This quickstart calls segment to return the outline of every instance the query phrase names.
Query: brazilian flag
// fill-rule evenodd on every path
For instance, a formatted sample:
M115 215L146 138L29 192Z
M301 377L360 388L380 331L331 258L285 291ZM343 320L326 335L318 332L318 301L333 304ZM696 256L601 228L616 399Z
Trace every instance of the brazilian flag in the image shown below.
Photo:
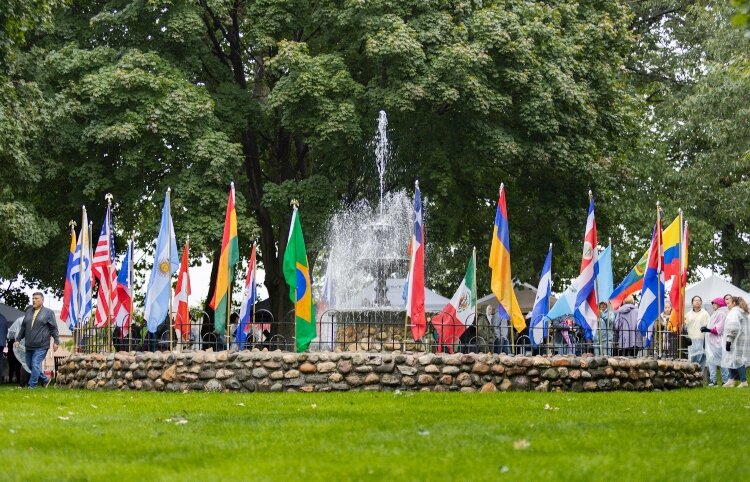
M288 241L283 261L283 270L286 282L290 288L290 299L295 303L296 341L296 352L302 352L308 349L310 343L316 336L315 314L311 291L312 287L310 272L303 234L297 207L295 206L293 212Z

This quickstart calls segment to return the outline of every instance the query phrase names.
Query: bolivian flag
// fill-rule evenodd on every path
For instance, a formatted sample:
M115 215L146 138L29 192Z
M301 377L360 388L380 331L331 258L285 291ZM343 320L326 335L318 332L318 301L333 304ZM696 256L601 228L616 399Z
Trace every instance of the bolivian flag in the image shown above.
M234 184L231 183L226 212L222 244L216 278L215 289L210 305L214 312L215 332L224 335L228 313L229 294L233 283L234 268L239 259L239 254L237 234L237 221L235 207L235 197Z
M303 234L297 208L294 205L288 241L283 261L283 269L285 280L290 288L290 299L295 303L296 333L296 346L297 352L303 352L308 348L310 343L316 336L315 315L311 292L311 279Z

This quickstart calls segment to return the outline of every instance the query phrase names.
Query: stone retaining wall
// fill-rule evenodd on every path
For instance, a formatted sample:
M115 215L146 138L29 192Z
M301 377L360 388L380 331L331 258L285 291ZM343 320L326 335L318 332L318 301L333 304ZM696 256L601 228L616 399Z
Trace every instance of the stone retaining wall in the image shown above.
M698 365L683 361L676 361L611 357L531 357L483 354L440 355L403 353L383 354L357 352L351 353L297 353L258 351L238 352L132 353L73 355L58 369L57 384L72 388L159 391L313 391L402 390L483 392L515 390L522 391L592 391L631 390L644 391L701 387L702 377Z

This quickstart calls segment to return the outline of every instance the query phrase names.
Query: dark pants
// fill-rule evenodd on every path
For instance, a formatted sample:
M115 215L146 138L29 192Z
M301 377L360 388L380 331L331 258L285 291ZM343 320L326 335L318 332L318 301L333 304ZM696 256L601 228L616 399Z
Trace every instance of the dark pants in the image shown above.
M504 337L500 338L495 338L493 346L493 352L496 354L502 353L506 354L510 354L510 348L508 339Z

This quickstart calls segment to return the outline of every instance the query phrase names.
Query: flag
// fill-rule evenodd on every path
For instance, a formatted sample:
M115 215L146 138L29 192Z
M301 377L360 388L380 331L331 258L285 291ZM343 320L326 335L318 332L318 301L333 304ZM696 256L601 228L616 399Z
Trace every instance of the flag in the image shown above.
M500 188L489 258L489 266L492 272L491 277L491 288L499 302L498 308L500 315L511 322L517 331L522 331L526 325L525 319L518 304L513 287L511 271L510 254L509 229L504 185L502 183Z
M237 235L237 221L235 207L235 193L234 184L232 181L230 188L225 216L225 219L221 250L219 258L214 292L210 305L214 312L214 326L217 333L224 334L228 316L231 289L233 284L234 268L239 259L239 251Z
M613 291L613 274L612 263L611 244L601 252L598 257L598 262L599 266L597 278L597 299L599 303L608 301Z
M598 310L595 286L598 273L597 252L597 237L593 196L589 191L590 201L587 218L583 248L581 268L578 285L579 289L576 299L574 316L583 328L585 340L591 340L597 329Z
M578 279L576 277L566 289L558 298L556 302L547 314L545 318L548 320L553 320L561 316L572 315L574 312L575 301L578 293Z
M132 267L133 259L133 242L129 239L125 256L122 261L117 279L116 293L117 293L115 308L113 309L115 326L122 328L122 333L127 333L130 327L132 314L132 275L133 271Z
M315 314L311 291L312 285L304 239L297 206L294 206L287 245L283 260L283 269L285 280L290 288L290 298L295 304L296 348L298 352L305 351L316 335Z
M648 249L642 256L633 268L618 286L613 291L609 299L613 309L617 310L622 304L625 298L634 293L641 290L643 283L643 278L648 261L649 251Z
M448 345L452 354L452 345L456 344L466 328L474 322L477 300L476 291L475 250L467 264L465 275L460 285L448 304L443 308L442 312L433 317L431 321L438 335L438 351L441 352L443 345Z
M670 284L669 297L672 306L672 310L668 324L669 329L676 332L678 328L678 323L681 318L680 312L682 308L681 291L682 268L681 263L682 252L681 245L681 230L682 224L681 215L678 215L675 219L668 227L663 230L662 237L664 264L663 269L665 286Z
M662 244L662 233L660 216L657 214L657 222L653 231L647 267L644 275L642 293L638 311L638 328L642 336L646 337L645 347L650 346L652 337L651 328L659 315L660 307L663 297L664 289L661 277L663 262L661 250Z
M530 339L533 347L537 347L548 335L548 320L547 315L549 311L549 302L551 295L551 273L552 251L551 243L549 249L541 274L540 281L538 286L533 309L530 317L529 328Z
M96 313L96 327L102 327L113 322L114 307L117 300L116 286L117 272L115 265L114 232L111 209L111 205L108 204L102 228L93 257L92 269L94 276L98 281L98 289Z
M425 297L424 280L424 235L423 210L418 182L415 182L414 207L414 231L410 242L411 250L410 268L407 280L407 292L406 309L407 315L411 320L412 337L415 341L423 337L426 331Z
M182 340L187 341L190 339L191 323L189 312L189 297L191 290L189 272L189 244L187 241L184 246L180 266L178 272L173 303L177 305L174 325L175 329L180 331Z
M177 248L170 208L170 190L168 189L166 194L162 212L159 232L154 255L154 261L146 293L144 314L149 333L155 333L158 327L164 320L168 313L171 287L171 277L176 272L179 265Z
M74 264L74 257L76 249L76 236L74 226L74 222L71 221L71 240L65 278L63 302L60 316L60 320L64 322L68 322L70 315L71 299L73 287L72 275Z
M71 295L70 312L68 322L68 327L72 330L83 325L87 320L90 315L92 306L91 296L92 282L90 247L90 238L89 234L87 213L85 207L82 207L82 227L79 234L73 259L73 266L71 272Z
M235 341L239 348L243 348L247 338L247 334L250 333L254 316L253 307L257 300L256 277L256 245L253 243L250 259L248 265L248 270L243 291L243 299L240 309L239 324L235 332Z

